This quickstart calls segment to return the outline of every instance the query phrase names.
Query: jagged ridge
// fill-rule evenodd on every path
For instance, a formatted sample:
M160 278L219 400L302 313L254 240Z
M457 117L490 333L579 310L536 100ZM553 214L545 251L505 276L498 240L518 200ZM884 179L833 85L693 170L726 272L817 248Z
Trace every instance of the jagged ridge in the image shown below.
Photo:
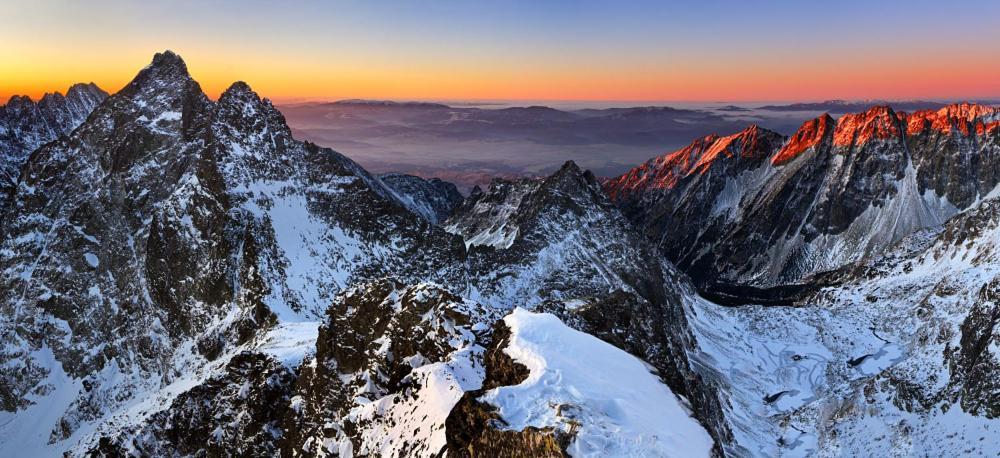
M606 190L641 230L660 245L664 254L704 286L717 282L769 286L802 282L809 277L876 253L916 230L938 224L987 195L1000 180L1000 131L997 127L998 110L994 107L957 103L931 112L897 113L887 106L876 106L863 113L845 115L835 122L827 114L807 122L788 140L769 132L770 141L756 154L710 154L726 148L731 138L746 138L760 129L752 128L730 137L699 139L684 149L656 158L604 184Z

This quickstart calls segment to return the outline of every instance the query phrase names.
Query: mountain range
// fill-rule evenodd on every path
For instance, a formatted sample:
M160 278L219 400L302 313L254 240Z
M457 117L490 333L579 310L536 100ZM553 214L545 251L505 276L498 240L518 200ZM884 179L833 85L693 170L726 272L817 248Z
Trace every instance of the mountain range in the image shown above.
M0 222L0 456L664 456L997 455L1000 445L992 431L1000 414L997 284L1000 110L984 104L956 104L908 113L880 105L835 119L825 115L807 122L790 137L755 125L728 136L709 135L605 181L570 161L542 178L498 178L463 197L452 183L402 174L375 174L336 151L297 139L283 112L240 81L211 101L178 55L161 52L126 87L109 96L90 84L36 103L17 97L0 110L0 152L8 178ZM498 125L530 118L533 130L551 123L614 119L630 129L654 128L660 118L632 110L577 113L530 107L488 114ZM445 110L432 104L390 106L394 110ZM352 109L384 110L387 104L351 101Z
M44 144L69 133L82 123L93 109L109 95L94 84L90 83L72 85L65 96L58 92L45 94L37 103L26 96L14 96L4 105L0 107L0 196L0 206L6 205L6 196L11 193L18 180L20 167L30 153Z
M670 260L703 281L761 286L794 283L879 252L913 232L942 224L945 220L983 200L998 184L994 163L1000 158L1000 110L983 105L955 104L936 110L897 113L887 106L876 106L862 113L846 115L836 121L827 114L807 122L791 138L754 126L731 136L707 136L674 153L653 159L604 185L642 231L658 242Z
M493 177L546 176L569 159L603 177L617 176L659 151L682 147L693 139L716 133L735 132L752 123L785 135L792 135L803 122L825 113L838 117L848 113L862 111L873 105L888 105L898 111L937 110L949 104L944 102L911 100L866 102L828 101L823 102L762 105L747 103L728 105L720 103L682 103L677 106L645 105L610 107L600 104L544 102L406 102L352 99L333 102L290 103L278 106L297 137L339 150L351 151L352 157L369 170L380 173L397 172L450 180L466 193L474 186L487 186Z
M512 106L453 104L359 100L346 100L335 102L312 102L279 106L296 136L321 145L352 152L352 157L368 169L379 173L400 172L427 177L438 177L454 182L465 193L476 185L487 186L493 177L545 176L570 159L602 176L617 175L658 150L683 144L696 136L741 129L750 119L782 132L792 132L806 116L815 116L819 111L789 113L763 110L737 113L696 108L678 108L666 106L640 106L621 108L556 108L540 105Z

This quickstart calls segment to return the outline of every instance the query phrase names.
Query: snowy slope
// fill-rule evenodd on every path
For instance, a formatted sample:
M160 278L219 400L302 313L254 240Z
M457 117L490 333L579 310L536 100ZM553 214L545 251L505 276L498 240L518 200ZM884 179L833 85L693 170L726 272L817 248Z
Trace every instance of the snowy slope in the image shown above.
M519 385L501 387L488 391L480 400L496 406L508 429L519 430L529 427L562 429L574 437L566 451L572 456L645 456L686 457L709 456L714 441L676 397L656 376L649 366L631 355L590 335L569 328L553 315L528 312L518 307L503 320L511 330L510 344L502 350L516 362L525 365L530 373Z
M688 299L689 319L699 345L691 355L706 376L720 381L736 442L729 447L734 454L773 456L819 456L858 455L903 456L948 455L959 451L990 456L1000 453L1000 442L990 430L1000 427L995 415L999 391L993 382L1000 365L995 348L995 289L1000 266L996 248L1000 240L997 199L989 199L946 223L943 228L920 232L906 238L881 258L869 260L841 274L843 283L823 289L796 307L721 307L691 295Z

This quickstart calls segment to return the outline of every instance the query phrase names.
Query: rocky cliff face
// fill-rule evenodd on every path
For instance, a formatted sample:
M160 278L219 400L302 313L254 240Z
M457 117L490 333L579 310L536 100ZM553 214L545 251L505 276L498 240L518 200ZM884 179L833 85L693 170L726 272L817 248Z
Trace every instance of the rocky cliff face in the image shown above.
M392 280L382 280L353 289L338 299L328 311L327 318L320 328L315 360L303 370L297 385L294 414L286 420L288 434L283 449L289 456L346 453L361 455L404 456L429 455L439 452L446 443L445 420L465 391L476 389L482 384L482 343L491 313L478 304L461 298L437 286L424 284L404 285Z
M71 132L84 121L94 108L106 98L107 94L95 85L92 83L71 85L65 96L58 92L45 94L37 103L26 96L14 96L4 105L0 106L0 208L5 207L9 196L18 181L21 167L31 152L45 144Z
M439 224L448 218L464 199L455 185L436 178L426 179L411 175L391 173L378 176L411 211L425 218L432 223Z
M807 123L789 139L753 128L731 137L703 139L680 151L657 158L605 184L605 188L642 231L661 247L662 252L705 287L721 283L764 287L801 282L818 273L835 269L878 252L919 229L935 226L987 195L998 183L993 163L1000 154L998 111L991 107L958 103L933 112L897 113L887 107L875 107L863 113L846 115L835 121L827 115ZM759 148L748 153L745 143ZM746 138L765 140L746 142Z
M101 104L79 128L31 155L3 221L0 263L3 267L2 332L5 338L2 395L4 410L52 414L56 420L41 426L53 445L87 433L99 420L149 396L177 389L207 365L225 365L229 358L279 324L321 316L336 293L358 278L411 271L421 277L448 278L448 269L430 258L460 250L462 244L405 209L384 185L348 159L332 151L293 140L278 111L243 84L235 84L214 103L203 94L178 55L161 53L124 89ZM123 423L141 421L151 410Z

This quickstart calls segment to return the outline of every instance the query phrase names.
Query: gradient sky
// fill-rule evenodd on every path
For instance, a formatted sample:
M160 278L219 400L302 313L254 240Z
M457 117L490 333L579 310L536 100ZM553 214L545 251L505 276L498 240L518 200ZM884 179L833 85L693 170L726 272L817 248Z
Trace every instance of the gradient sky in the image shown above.
M0 102L15 93L37 97L46 91L63 90L72 83L93 81L110 92L120 88L161 49L172 49L184 57L192 74L213 98L234 80L246 80L256 91L277 101L342 98L709 101L757 101L845 99L947 99L1000 97L1000 1L767 1L680 0L676 1L357 1L91 1L3 0L0 4Z

